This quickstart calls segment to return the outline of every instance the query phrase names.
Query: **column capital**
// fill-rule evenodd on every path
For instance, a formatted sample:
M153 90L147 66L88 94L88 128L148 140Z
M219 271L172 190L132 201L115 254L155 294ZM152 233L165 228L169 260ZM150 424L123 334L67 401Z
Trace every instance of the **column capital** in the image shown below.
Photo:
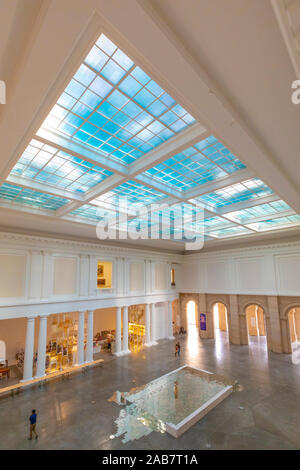
M89 314L94 313L95 309L88 309L87 312Z

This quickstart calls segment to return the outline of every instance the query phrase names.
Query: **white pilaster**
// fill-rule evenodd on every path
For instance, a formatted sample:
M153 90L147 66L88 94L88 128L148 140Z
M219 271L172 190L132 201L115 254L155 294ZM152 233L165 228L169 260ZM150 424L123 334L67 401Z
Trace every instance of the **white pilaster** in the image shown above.
M26 340L25 348L24 363L23 381L31 380L32 379L33 371L33 365L34 343L34 334L35 318L33 317L28 317L27 321Z
M117 356L123 355L122 354L122 350L121 331L121 307L117 307L116 312L116 329L115 346L115 350L114 354Z
M174 339L173 332L172 315L172 301L168 301L168 339Z
M150 305L148 304L146 304L145 315L146 316L145 321L145 326L146 332L145 330L146 335L146 339L145 346L151 346L151 328L150 309Z
M131 352L128 347L128 307L126 306L124 306L123 311L123 354L130 354Z
M45 376L45 368L46 354L47 332L47 316L42 316L40 317L39 328L38 351L38 357L37 366L36 377L39 378Z
M153 302L151 305L151 345L155 345L157 344L156 339L156 320L155 316L156 314L155 305Z
M87 334L87 343L86 358L86 362L92 362L93 360L93 346L94 326L94 311L92 310L88 310L88 315Z
M78 327L77 356L77 365L80 365L84 363L84 319L85 313L84 311L80 311L79 313L78 311Z

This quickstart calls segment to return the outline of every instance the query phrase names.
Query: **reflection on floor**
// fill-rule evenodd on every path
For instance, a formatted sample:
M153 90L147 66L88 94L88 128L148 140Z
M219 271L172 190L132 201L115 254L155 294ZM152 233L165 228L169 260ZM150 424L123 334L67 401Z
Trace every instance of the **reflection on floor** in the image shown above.
M13 398L0 399L0 449L148 449L300 449L300 402L299 398L300 380L300 366L292 364L290 355L267 354L265 343L259 338L251 338L250 346L232 346L222 332L218 340L200 340L195 334L180 338L181 348L181 358L174 357L175 341L161 341L158 346L145 349L138 353L118 358L112 356L108 357L103 366L89 371L83 376L79 374L65 381L49 384L41 389L37 388L25 391ZM106 401L117 390L125 391L144 384L183 365L187 364L231 378L243 385L243 390L230 396L184 434L176 440L168 434L153 433L125 444L121 442L121 437L111 438L115 430L114 422L121 411L116 403ZM27 433L28 417L33 407L37 409L39 441L27 441Z

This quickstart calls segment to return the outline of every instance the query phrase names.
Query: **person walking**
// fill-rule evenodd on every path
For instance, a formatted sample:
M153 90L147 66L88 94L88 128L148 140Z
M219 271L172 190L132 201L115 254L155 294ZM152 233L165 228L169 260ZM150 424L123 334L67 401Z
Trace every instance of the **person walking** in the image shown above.
M178 341L177 345L178 351L177 349L178 355L179 358L180 356L180 348L181 350L180 342Z
M31 440L32 440L32 435L34 432L36 440L38 437L36 430L36 423L37 417L36 410L32 410L32 413L30 417L29 416L30 426L30 435L28 439Z

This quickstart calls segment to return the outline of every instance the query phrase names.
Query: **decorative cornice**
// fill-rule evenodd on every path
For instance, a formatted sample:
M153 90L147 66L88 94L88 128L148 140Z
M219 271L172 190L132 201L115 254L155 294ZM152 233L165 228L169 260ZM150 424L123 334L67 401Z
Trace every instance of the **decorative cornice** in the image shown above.
M229 254L239 254L247 252L251 252L255 254L255 252L260 251L272 251L281 249L290 248L300 247L300 239L299 241L281 242L269 244L259 245L254 245L246 247L232 248L225 248L221 250L214 250L201 252L184 254L184 262L188 261L192 258L194 260L205 257L216 256L222 256L226 257Z
M28 249L32 251L32 243L35 251L41 250L42 251L57 250L64 248L80 250L81 249L86 252L81 255L96 254L103 251L113 253L123 257L127 255L138 255L151 260L154 257L164 258L178 261L178 262L182 261L183 255L175 253L136 248L89 242L85 241L56 238L33 235L15 233L5 232L0 232L0 241L12 243L16 242L17 243L22 244L22 247L27 244Z

